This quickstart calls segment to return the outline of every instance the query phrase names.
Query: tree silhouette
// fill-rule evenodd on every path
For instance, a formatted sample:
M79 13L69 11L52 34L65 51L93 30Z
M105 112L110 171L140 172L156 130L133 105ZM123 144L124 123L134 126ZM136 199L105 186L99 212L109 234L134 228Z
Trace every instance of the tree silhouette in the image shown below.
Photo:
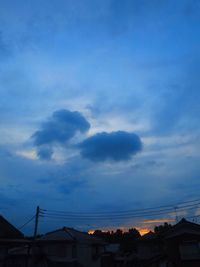
M171 229L172 225L167 223L166 221L164 224L164 225L155 226L154 231L155 233L159 233L159 234L164 232L170 229Z

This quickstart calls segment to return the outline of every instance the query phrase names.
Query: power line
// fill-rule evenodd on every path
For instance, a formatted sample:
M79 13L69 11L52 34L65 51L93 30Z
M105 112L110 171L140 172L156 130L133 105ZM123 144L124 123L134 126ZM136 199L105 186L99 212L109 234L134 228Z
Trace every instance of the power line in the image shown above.
M83 216L81 215L88 216L99 216L108 215L112 214L114 217L115 213L117 215L130 214L134 214L137 212L141 213L147 211L155 211L162 210L166 208L166 210L169 209L169 210L174 209L175 205L177 209L183 208L181 206L185 207L184 203L185 204L194 203L190 205L195 205L194 201L195 202L199 201L196 204L196 205L200 204L200 199L196 199L196 200L187 201L180 203L180 202L175 204L159 206L155 207L141 209L137 209L121 211L100 212L79 212L67 211L63 211L47 209L40 209L41 211L41 213L48 213L46 212L53 214L62 215L60 214L74 216Z
M132 214L120 214L116 215L110 214L98 216L96 215L93 216L81 215L59 214L47 212L42 212L41 217L45 218L50 218L62 220L72 220L74 221L79 220L83 221L88 220L112 220L116 221L119 220L136 218L149 217L162 215L172 213L174 213L174 208L169 208L171 209L156 210L158 211L150 212L143 212ZM177 208L177 211L188 211L197 208L200 203L195 203L197 204L187 205L183 206L179 208Z
M35 215L33 216L26 222L20 227L18 229L20 230L30 223L34 218L35 220Z
M187 219L192 219L199 218L200 217L200 213L199 215L196 215L184 217Z
M171 208L162 209L151 211L140 212L121 214L97 214L91 215L93 214L87 215L81 214L80 216L77 212L77 214L64 213L62 214L55 212L44 211L40 213L44 216L46 215L51 216L58 217L63 218L61 217L67 218L71 218L78 219L83 218L88 219L93 218L97 219L102 218L126 218L138 216L142 216L149 215L149 214L154 215L165 214L170 212L174 212L174 208L173 207ZM199 201L198 203L182 206L175 208L180 211L181 210L191 209L197 207L200 203Z

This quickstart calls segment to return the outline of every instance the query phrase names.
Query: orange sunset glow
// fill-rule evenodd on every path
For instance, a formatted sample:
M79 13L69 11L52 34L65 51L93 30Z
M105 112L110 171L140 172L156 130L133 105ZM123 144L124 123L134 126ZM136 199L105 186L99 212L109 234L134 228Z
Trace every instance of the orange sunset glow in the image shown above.
M147 228L141 228L143 227L139 228L137 226L136 230L137 229L142 237L144 235L151 231L151 229ZM100 231L105 232L110 231L114 231L117 229L109 229L105 230L105 229ZM95 230L90 230L89 229L88 234L92 234L90 235L94 234ZM129 228L125 229L127 228L119 228L124 232L126 232L128 229Z
M136 228L139 232L141 236L142 236L146 234L152 230L148 228Z
M118 229L122 230L122 232L126 232L130 229L132 228L136 228L139 232L141 236L142 236L153 230L156 225L166 223L172 223L176 220L169 218L158 218L154 219L150 219L144 220L141 222L141 226L131 226L133 225L117 227L107 228L101 228L101 230L102 232L115 231ZM87 232L90 234L94 234L95 230L93 229L91 229Z

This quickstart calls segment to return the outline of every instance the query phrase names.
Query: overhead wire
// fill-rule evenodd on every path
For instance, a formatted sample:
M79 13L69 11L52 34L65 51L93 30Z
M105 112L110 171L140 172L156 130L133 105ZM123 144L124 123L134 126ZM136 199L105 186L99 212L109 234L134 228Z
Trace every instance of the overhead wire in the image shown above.
M35 215L33 216L21 226L17 229L21 230L22 229L27 225L34 219L35 219Z
M84 215L83 213L69 213L71 212L60 213L56 211L41 210L41 217L51 218L55 219L66 220L84 220L82 221L89 220L119 220L136 218L149 217L162 215L167 214L174 213L174 207L171 206L170 208L160 209L149 210L145 209L145 211L136 212L128 213L120 214L122 213L116 214L107 214L109 213L101 214L96 214L98 213L88 215L88 214ZM180 204L178 208L176 205L176 211L188 211L197 208L200 203L200 201L196 203L187 205ZM189 202L184 202L187 203L192 203L192 201L187 201Z
M41 209L41 212L47 212L59 214L79 215L99 215L116 214L122 214L139 212L152 211L165 208L171 209L176 207L177 208L182 205L190 203L199 202L200 202L200 199L194 199L196 200L192 200L174 204L165 205L154 207L139 209L126 210L118 211L111 211L87 212L82 212L65 211L46 209Z

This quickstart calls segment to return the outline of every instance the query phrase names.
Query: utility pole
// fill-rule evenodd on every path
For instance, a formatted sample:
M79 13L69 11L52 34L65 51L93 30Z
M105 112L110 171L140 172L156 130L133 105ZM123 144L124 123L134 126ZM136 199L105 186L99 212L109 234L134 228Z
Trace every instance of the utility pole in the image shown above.
M40 212L40 209L38 205L36 209L35 220L34 233L33 240L28 246L27 252L26 267L31 266L33 266L33 263L32 263L34 256L34 247L36 240L38 228L38 224Z
M37 206L36 211L35 220L34 235L34 241L36 239L37 235L38 228L38 224L39 218L40 210L39 206Z

